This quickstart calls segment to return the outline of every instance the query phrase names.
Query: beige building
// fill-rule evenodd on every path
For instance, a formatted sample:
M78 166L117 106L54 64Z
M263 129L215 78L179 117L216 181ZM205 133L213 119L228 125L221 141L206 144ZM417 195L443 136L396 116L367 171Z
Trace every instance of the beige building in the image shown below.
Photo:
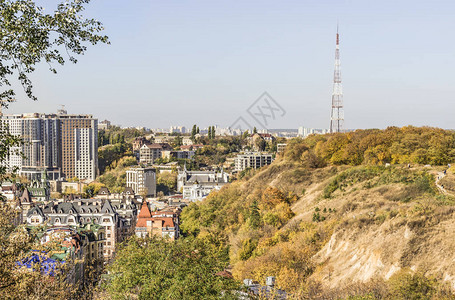
M168 151L173 149L172 148L169 144L165 143L155 143L151 144L144 144L140 149L140 158L139 160L141 164L153 164L157 159L162 158L162 152L168 150Z
M61 146L62 168L62 176L67 179L77 177L80 179L89 179L94 180L96 177L98 162L98 133L97 120L93 119L92 115L69 115L63 112L58 115L60 122L60 133L61 137L60 142Z

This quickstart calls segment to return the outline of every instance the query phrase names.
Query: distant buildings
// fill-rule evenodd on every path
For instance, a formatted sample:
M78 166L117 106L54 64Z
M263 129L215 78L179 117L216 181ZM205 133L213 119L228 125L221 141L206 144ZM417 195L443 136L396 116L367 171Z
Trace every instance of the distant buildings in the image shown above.
M285 149L287 145L286 143L278 143L277 146L277 153L279 154L284 153Z
M184 151L186 150L190 150L197 151L195 150L200 149L204 147L204 145L202 144L192 144L190 145L186 145L180 146L180 149Z
M239 172L249 168L254 169L258 169L264 166L272 164L273 158L272 154L259 152L248 152L250 153L239 154L235 159L235 171Z
M172 126L171 125L169 133L170 132L171 133L182 133L182 134L186 133L186 128L183 126Z
M131 188L135 194L141 194L145 193L146 196L151 196L156 197L156 170L153 168L149 168L135 167L127 170L126 173L126 186Z
M182 140L182 144L185 146L193 145L194 144L193 140L189 137L183 137Z
M148 140L144 137L137 137L132 143L133 151L135 152L139 151L141 147L145 144L151 144L149 140Z
M191 159L195 154L195 152L191 150L164 150L166 151L162 151L162 158L169 159L173 158L178 159Z
M21 146L11 148L8 160L2 163L12 172L17 167L19 175L39 180L44 169L49 179L54 180L63 178L95 179L97 173L98 157L97 153L98 131L97 120L90 115L69 115L63 110L59 110L59 114L43 114L35 113L25 114L5 115L1 116L2 123L7 126L12 135L20 136L23 142Z
M98 129L100 130L104 130L108 129L111 125L111 122L107 120L102 120L104 121L100 121L98 124Z
M187 171L185 166L184 170L178 173L177 182L177 191L181 191L183 195L183 199L192 200L190 201L202 200L213 190L219 190L223 186L229 182L229 178L228 174L223 171L219 172L213 171Z
M169 144L165 143L154 143L152 144L144 144L140 149L140 155L139 162L142 164L153 164L157 159L162 158L162 151L168 150L172 150L172 148Z
M324 134L329 133L329 130L327 129L317 129L311 128L299 127L298 130L298 136L302 137L306 137L312 134Z

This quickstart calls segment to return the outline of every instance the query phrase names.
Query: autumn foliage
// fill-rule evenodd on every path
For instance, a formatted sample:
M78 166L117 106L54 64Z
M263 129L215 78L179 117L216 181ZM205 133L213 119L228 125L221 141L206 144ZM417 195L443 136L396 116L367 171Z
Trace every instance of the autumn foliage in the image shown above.
M291 161L299 161L311 168L322 167L326 165L352 165L371 164L375 165L388 163L395 164L418 164L445 165L455 160L455 132L437 128L408 126L403 128L391 127L384 130L375 129L363 130L357 130L353 132L324 135L314 135L304 139L295 139L289 142L285 153L285 158Z

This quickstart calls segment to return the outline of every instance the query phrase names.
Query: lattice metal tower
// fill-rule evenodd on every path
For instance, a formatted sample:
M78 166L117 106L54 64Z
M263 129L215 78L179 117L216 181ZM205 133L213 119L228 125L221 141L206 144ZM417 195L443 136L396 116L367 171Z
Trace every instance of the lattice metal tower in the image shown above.
M338 25L337 28L336 41L335 60L334 77L332 99L331 118L330 129L330 133L343 132L344 118L343 101L343 97L341 79L340 61L339 46L339 40Z

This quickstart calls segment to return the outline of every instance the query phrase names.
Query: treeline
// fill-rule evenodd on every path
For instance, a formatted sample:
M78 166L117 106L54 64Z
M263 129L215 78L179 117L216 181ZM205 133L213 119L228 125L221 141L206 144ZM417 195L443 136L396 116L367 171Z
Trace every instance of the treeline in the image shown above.
M107 129L103 129L99 130L98 135L98 145L99 147L110 144L115 144L120 143L131 142L134 138L146 135L152 133L149 131L141 130L134 128L127 128L123 129L117 126L112 126Z
M312 168L322 167L329 164L340 165L383 164L387 163L396 164L420 164L445 165L455 160L455 132L451 130L445 130L437 128L408 126L403 128L389 127L384 130L375 129L363 130L357 130L353 132L310 136L305 139L294 139L289 142L285 152L285 158L291 161L299 161Z

